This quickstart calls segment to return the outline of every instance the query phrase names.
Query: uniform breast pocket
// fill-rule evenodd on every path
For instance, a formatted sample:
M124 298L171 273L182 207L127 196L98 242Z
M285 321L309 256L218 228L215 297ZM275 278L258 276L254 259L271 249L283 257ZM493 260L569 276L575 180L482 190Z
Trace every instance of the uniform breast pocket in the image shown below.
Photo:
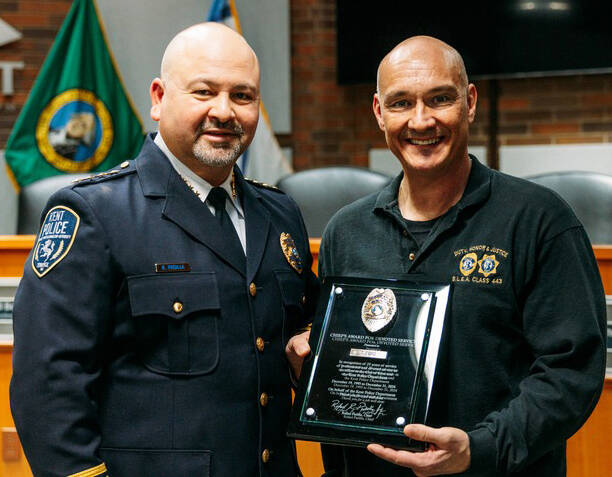
M280 291L283 310L283 342L286 343L296 332L301 327L305 326L304 305L304 283L293 271L277 270L275 273Z
M212 372L219 362L219 338L218 334L220 311L218 287L215 273L190 273L186 274L149 275L128 277L128 286L132 315L135 325L138 355L145 366L153 372L169 375L200 375Z

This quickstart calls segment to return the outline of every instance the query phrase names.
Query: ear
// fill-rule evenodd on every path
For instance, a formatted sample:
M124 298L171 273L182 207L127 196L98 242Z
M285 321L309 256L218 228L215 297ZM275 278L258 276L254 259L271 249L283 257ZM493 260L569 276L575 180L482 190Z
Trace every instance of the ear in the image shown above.
M382 116L382 111L380 101L378 94L379 93L375 93L373 99L373 111L380 129L383 131L385 130L383 117Z
M469 123L473 122L475 117L477 100L477 92L476 88L474 84L468 84L467 95L468 117Z
M155 121L159 121L161 117L161 107L162 99L165 93L163 81L159 78L155 78L152 82L150 88L150 96L152 105L150 110L150 114L151 118Z

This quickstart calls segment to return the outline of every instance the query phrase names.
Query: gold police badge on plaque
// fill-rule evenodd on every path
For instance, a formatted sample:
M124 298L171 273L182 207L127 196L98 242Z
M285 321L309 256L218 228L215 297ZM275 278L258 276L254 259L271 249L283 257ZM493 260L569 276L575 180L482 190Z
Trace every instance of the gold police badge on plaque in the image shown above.
M368 294L363 304L361 312L362 322L368 331L375 333L382 330L392 322L397 310L396 297L391 289L375 288Z
M289 233L282 232L280 236L280 244L284 255L288 262L297 272L301 274L303 270L303 263L296 246L294 240Z

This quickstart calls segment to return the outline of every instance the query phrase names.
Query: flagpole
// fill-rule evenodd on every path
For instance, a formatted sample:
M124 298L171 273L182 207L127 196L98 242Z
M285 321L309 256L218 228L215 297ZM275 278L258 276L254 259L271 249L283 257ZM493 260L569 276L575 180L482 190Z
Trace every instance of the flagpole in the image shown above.
M235 4L235 0L229 0L229 4L231 13L234 20L237 32L242 35L242 30L240 22L238 15L237 9Z
M13 187L16 193L19 194L19 193L21 189L13 172L6 161L5 159L5 167L7 174L7 176Z

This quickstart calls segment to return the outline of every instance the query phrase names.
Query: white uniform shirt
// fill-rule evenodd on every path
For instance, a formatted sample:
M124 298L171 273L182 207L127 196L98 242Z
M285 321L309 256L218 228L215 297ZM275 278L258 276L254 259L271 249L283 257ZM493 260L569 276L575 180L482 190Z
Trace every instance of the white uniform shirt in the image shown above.
M214 216L216 210L206 200L213 186L196 174L177 158L174 156L165 143L159 131L154 140L155 143L166 156L176 171L190 187L192 187L202 202L204 202ZM232 197L232 178L233 174L230 173L223 183L219 185L228 193L229 200L226 200L226 210L239 237L243 250L246 255L246 233L244 213L238 198Z

